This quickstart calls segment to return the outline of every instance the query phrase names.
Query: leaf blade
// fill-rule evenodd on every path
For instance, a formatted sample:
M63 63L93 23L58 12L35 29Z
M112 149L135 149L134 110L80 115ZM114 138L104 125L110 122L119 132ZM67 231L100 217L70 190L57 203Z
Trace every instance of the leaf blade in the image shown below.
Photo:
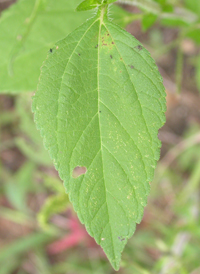
M160 143L157 137L158 130L163 124L165 120L164 114L165 108L164 90L161 78L154 63L149 54L135 38L110 22L101 15L89 20L66 38L55 45L54 58L50 53L42 69L41 80L33 102L33 108L37 125L45 139L45 143L63 180L67 191L81 222L85 224L87 230L103 248L115 270L119 269L121 253L127 241L133 234L136 224L140 222L143 214L143 209L146 204L154 169L159 156ZM77 167L86 167L88 172L76 178L72 178L73 170Z

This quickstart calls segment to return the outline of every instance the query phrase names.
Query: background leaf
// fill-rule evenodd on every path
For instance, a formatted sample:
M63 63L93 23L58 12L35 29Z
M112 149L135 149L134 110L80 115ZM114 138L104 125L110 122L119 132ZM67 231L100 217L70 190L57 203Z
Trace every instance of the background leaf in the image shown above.
M149 54L137 40L129 34L107 20L103 21L98 16L89 20L66 38L55 45L43 66L38 89L33 102L33 109L36 123L45 141L45 145L48 149L61 178L64 182L67 192L82 223L84 223L90 235L94 237L97 243L101 245L115 269L119 268L121 253L127 241L132 235L135 229L135 225L141 221L143 214L143 209L147 202L147 197L150 187L149 183L153 178L154 169L159 156L160 143L157 137L158 131L165 121L165 94L162 81L154 62ZM86 167L88 171L80 176L73 176L75 171L81 167Z
M48 222L52 215L56 214L57 213L64 212L66 209L69 202L68 197L65 193L63 193L59 195L50 196L46 201L39 213L38 216L38 220L41 227L45 230L49 228L49 226Z
M142 22L142 27L143 31L146 31L156 22L157 16L153 14L147 14L143 17Z
M198 0L192 0L194 1L189 0L185 0L186 7L188 8L199 15L200 18L200 1Z
M126 10L121 8L120 6L116 5L113 5L109 6L109 16L113 22L123 28L124 28L129 24L136 20L138 20L142 18L143 14L139 13L133 13L129 12Z
M118 0L107 0L107 3L110 4L116 2Z
M8 92L12 93L28 91L33 91L36 89L40 71L40 68L48 50L49 50L56 41L64 37L87 19L90 14L86 12L82 13L76 13L75 10L76 7L82 0L75 0L71 1L61 0L57 1L51 0L44 1L40 0L21 0L2 13L0 20L0 52L4 54L0 54L0 92Z
M12 179L5 184L5 192L10 202L14 207L23 212L27 210L26 199L26 195L32 186L33 178L33 173L35 166L32 162L26 162L21 168L12 178Z
M20 131L20 136L16 137L15 138L15 143L16 145L25 156L31 161L38 165L48 166L52 166L52 161L49 156L48 152L45 149L43 145L42 139L39 133L36 128L36 126L33 120L33 115L31 111L31 104L32 100L30 94L19 94L16 100L16 105L17 115L18 115L20 119L19 126Z

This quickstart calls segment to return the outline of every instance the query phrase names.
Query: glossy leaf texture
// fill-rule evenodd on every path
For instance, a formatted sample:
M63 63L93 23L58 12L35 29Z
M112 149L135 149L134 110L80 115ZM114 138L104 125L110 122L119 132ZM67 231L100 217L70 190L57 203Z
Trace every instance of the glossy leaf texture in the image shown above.
M141 222L144 207L147 203L147 196L150 190L150 184L159 155L160 142L157 137L158 129L165 123L165 93L161 77L155 64L149 53L134 37L111 22L104 16L102 11L55 45L49 54L42 68L38 89L33 100L33 110L35 114L35 121L42 134L46 148L48 149L61 178L64 182L65 188L81 222L85 224L88 233L101 245L114 268L119 270L121 254L127 241L133 234L137 223ZM73 174L81 168L83 174L79 176Z
M37 85L40 72L40 68L48 50L55 44L55 42L63 38L87 19L90 13L86 12L80 13L75 12L75 8L82 0L75 0L71 1L61 0L57 1L51 0L20 0L15 4L3 12L0 19L0 93L15 93L19 92L32 91L36 90Z

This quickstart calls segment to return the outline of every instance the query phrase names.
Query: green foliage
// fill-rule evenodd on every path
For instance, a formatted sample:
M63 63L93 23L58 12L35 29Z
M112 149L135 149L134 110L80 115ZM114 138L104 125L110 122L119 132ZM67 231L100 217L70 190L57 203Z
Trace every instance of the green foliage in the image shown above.
M118 0L84 0L77 8L76 10L78 11L82 11L89 10L99 7L99 6L104 5L110 4L115 2Z
M60 1L49 0L45 1L41 0L20 0L15 4L13 5L3 13L0 19L0 52L4 54L0 54L0 92L8 92L12 93L28 91L33 91L36 89L40 71L41 64L45 58L47 50L49 50L55 42L65 36L86 20L89 14L87 13L77 13L74 11L80 0L68 1L67 5L65 0L58 0Z
M156 22L157 16L153 14L147 14L143 17L142 22L142 27L143 31L146 31Z
M106 3L109 4L116 2L118 0L107 0Z
M33 162L37 165L50 166L52 165L52 162L47 151L45 149L43 145L42 139L39 133L33 120L33 115L30 108L31 104L31 98L30 94L24 94L17 97L16 102L16 107L17 115L20 120L19 124L19 128L20 136L16 137L15 139L15 143L16 145L19 149L29 160Z
M102 1L103 0L84 0L76 9L77 11L81 11L90 10L95 8L101 5Z
M191 0L193 1L189 0L184 0L186 5L186 7L187 7L193 11L193 12L197 13L200 18L200 1L198 0Z
M102 5L105 5L113 3L117 1L118 0L84 0L77 8L76 10L78 11L82 11L89 10L93 9Z
M53 235L44 233L43 232L39 232L37 233L33 233L21 239L19 239L7 246L3 248L1 248L0 255L0 264L3 265L4 265L5 262L10 261L8 262L12 261L12 258L16 258L21 256L22 254L28 250L32 249L37 248L43 244L46 243L50 242L53 238Z
M49 197L45 202L45 203L42 208L38 214L38 220L41 227L45 230L51 230L51 228L49 224L49 219L54 215L57 213L62 213L60 212L66 211L67 205L68 207L69 201L68 197L63 191L63 186L60 180L50 177L45 177L44 179L44 183L47 188L54 192L56 192L56 194Z
M157 122L156 115L151 117L145 108L151 108L150 112L156 111L161 118L161 108L153 102L152 93L160 98L153 87L157 75L156 83L161 86L158 74L150 57L143 47L137 53L129 47L142 46L139 42L104 18L103 24L98 26L93 18L65 39L55 44L57 40L62 39L84 21L91 13L74 12L81 0L68 1L67 5L63 1L41 0L21 0L3 13L0 21L0 62L0 92L18 92L35 90L39 74L39 69L48 50L48 58L44 65L39 90L42 100L38 110L35 105L36 116L42 113L38 120L47 147L54 145L50 151L81 221L85 223L88 231L102 244L116 269L120 260L114 261L108 240L112 231L113 247L118 251L119 257L127 238L131 236L134 230L135 223L141 220L149 186L144 173L145 167L151 181L152 175L151 167L156 165L152 158L144 157L144 166L136 148L132 146L132 140L139 143L138 133L145 136L139 147L144 156L152 156L148 137L153 135L155 140L153 151L159 145L156 134L163 121ZM149 205L147 211L148 221L146 217L136 236L128 242L120 273L160 273L166 269L170 274L183 273L192 273L199 270L199 247L200 225L198 215L198 192L200 177L199 146L191 144L184 148L172 166L162 166L162 159L157 173L165 169L162 179L156 174ZM52 228L49 220L52 215L63 211L68 206L68 197L63 192L62 183L56 178L52 177L51 162L43 146L30 114L30 96L23 95L15 98L15 112L0 113L0 123L3 128L15 127L13 140L3 141L0 145L0 151L5 146L15 146L27 160L13 175L4 166L0 164L0 192L16 210L0 206L0 217L30 229L37 230L37 220L34 221L34 213L26 202L30 192L34 196L33 190L37 192L39 202L48 195L41 182L52 191L57 193L49 197L39 213L39 222L44 229ZM150 38L155 30L161 36L155 39L154 44L150 44L145 40L153 54L162 57L172 49L182 49L182 43L187 36L198 44L200 43L199 19L199 1L184 1L152 0L120 1L122 3L131 3L140 8L140 13L133 14L116 5L109 5L109 17L123 28L134 20L140 20L144 31L148 30L157 21L157 26L149 30ZM113 273L105 259L94 258L81 258L78 248L69 253L67 262L49 264L45 254L46 243L54 238L46 233L41 234L37 232L2 248L0 255L1 272L7 274L14 272L18 267L23 274L22 268L31 249L35 266L40 273L66 273L66 269L71 273ZM162 25L169 27L176 27L179 31L178 37L169 44L163 45ZM115 44L96 46L99 38L103 38L103 28L108 28ZM198 50L194 52L196 60L191 62L196 68L196 82L199 89L200 67ZM87 167L87 172L78 177L73 171L76 166ZM138 97L142 102L140 111L138 102L131 107L131 94ZM80 39L81 31L90 25L94 24L83 40ZM136 196L128 198L131 190L128 180L136 190ZM149 136L144 128L144 118L152 130ZM101 228L109 218L109 222L100 239ZM66 231L53 230L60 239ZM50 97L51 83L58 93ZM145 99L146 94L142 94L144 87L144 92L150 89L152 95ZM145 59L153 67L147 70ZM33 174L37 181L37 186L32 184ZM131 135L129 140L122 127ZM59 104L54 99L60 93ZM108 105L112 112L105 108L102 102ZM154 81L147 83L146 75ZM104 207L105 195L106 195L107 212ZM74 50L74 54L67 53L67 49ZM130 211L139 217L129 216ZM112 154L106 153L106 148L111 150ZM132 84L136 85L137 93L133 89ZM39 92L34 99L40 100ZM146 190L140 185L143 180ZM15 41L21 37L23 33L22 41ZM199 126L193 134L198 134ZM108 4L116 1L103 1ZM182 76L182 63L179 71ZM95 158L94 153L101 149ZM110 40L107 36L104 44ZM141 118L142 110L146 114ZM181 51L181 58L186 59ZM126 237L117 238L119 234ZM192 138L184 141L192 142ZM48 66L49 72L44 73ZM97 0L92 2L102 4ZM101 29L101 35L96 34ZM120 57L124 62L118 62ZM93 119L90 125L88 119ZM100 84L98 89L97 78ZM48 176L43 176L46 171ZM41 87L47 83L47 87ZM101 178L104 172L105 178Z
M160 142L157 137L158 130L163 124L165 120L165 94L162 81L154 62L147 51L135 38L107 20L104 9L101 9L96 16L88 21L54 46L43 66L37 91L33 101L33 110L35 114L35 121L44 139L46 148L48 149L61 178L64 182L67 192L82 223L84 223L89 233L103 248L114 268L119 269L121 253L127 241L132 235L135 229L135 225L140 222L143 214L143 209L146 204L150 187L149 183L153 178L153 174L159 155ZM81 167L85 167L82 176L75 176L75 173Z
M18 171L5 185L5 192L8 199L13 206L19 210L23 211L22 212L27 210L26 199L27 194L31 187L32 187L33 179L33 173L35 165L30 162L26 162Z
M161 5L153 0L119 0L120 3L125 3L136 6L145 11L150 13L154 14L158 15L157 14L161 13L162 8Z
M64 192L63 194L52 196L49 197L46 201L44 205L40 211L38 215L38 220L41 227L45 230L47 229L48 231L49 226L48 222L51 216L57 213L61 213L61 212L65 211L69 202L67 195Z
M116 5L113 5L109 7L109 16L112 21L113 19L113 22L123 28L124 28L129 24L136 20L141 19L143 16L143 14L137 14L129 12Z

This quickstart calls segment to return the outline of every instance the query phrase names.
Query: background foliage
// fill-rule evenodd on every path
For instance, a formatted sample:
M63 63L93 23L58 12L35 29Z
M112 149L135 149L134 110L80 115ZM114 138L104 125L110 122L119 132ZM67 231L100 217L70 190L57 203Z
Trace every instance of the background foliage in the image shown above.
M200 113L199 109L200 101L199 97L200 85L200 12L199 1L159 0L155 1L151 0L133 1L135 5L124 5L124 2L132 3L128 1L119 1L124 9L117 7L110 11L114 15L115 22L123 26L147 47L156 61L163 77L168 99L167 123L159 133L159 137L163 143L161 157L152 186L149 200L142 223L137 228L136 234L129 241L122 258L122 267L118 273L164 273L169 274L184 273L199 274L200 270L199 256L200 248L199 192L200 174ZM0 95L0 229L0 273L71 273L114 273L101 250L87 234L76 218L65 194L63 192L63 187L42 144L39 134L35 128L30 108L34 86L20 90L6 78L4 68L1 61L0 74L0 91L5 94ZM2 27L3 19L6 13L0 18L0 48L5 38L1 36L2 32L10 28L11 20ZM0 9L4 8L12 1L0 1ZM49 42L43 52L44 60L47 51L51 46ZM0 50L0 60L6 56ZM16 95L5 95L6 91ZM13 37L9 43L13 46ZM18 91L27 91L19 95ZM79 18L75 20L85 20L85 14L83 19ZM6 10L8 16L11 10ZM27 71L29 78L31 70ZM54 26L49 28L53 32ZM27 66L22 68L27 70Z

